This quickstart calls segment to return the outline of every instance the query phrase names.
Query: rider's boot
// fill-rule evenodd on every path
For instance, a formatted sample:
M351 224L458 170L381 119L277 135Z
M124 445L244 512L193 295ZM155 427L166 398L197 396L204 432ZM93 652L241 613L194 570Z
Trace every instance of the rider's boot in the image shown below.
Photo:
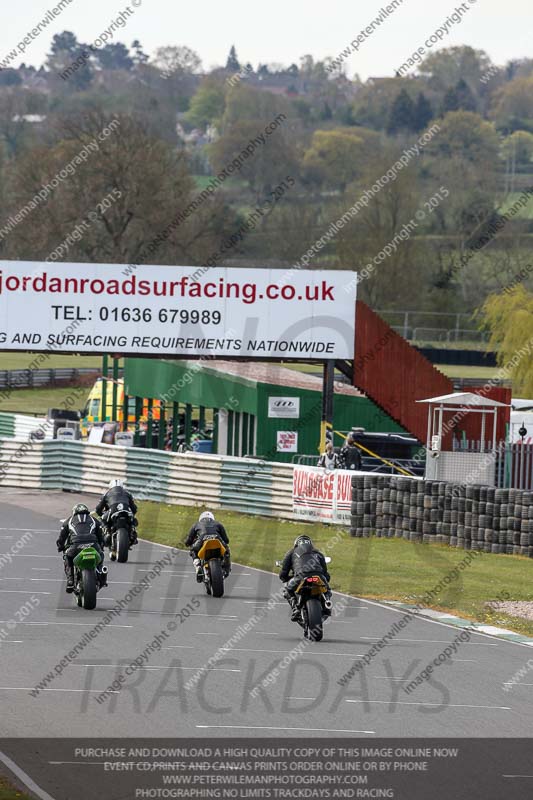
M74 590L74 577L73 568L66 564L65 565L65 571L67 579L66 586L66 592L71 594Z
M202 583L204 576L200 558L195 558L193 561L194 566L196 571L196 579L198 583Z
M288 601L292 609L291 621L299 621L301 618L301 614L298 605L296 597L292 596L288 596Z

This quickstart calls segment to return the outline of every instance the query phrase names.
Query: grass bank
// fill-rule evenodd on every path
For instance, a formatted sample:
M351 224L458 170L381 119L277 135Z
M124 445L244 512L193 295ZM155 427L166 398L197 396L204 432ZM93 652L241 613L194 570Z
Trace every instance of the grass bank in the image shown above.
M332 589L372 599L384 599L416 603L464 561L468 552L440 545L418 545L399 539L353 539L341 527L316 524L304 524L223 511L218 516L228 530L233 560L240 563L274 572L276 563L292 545L296 536L303 532L311 536L316 546L333 558L330 566ZM533 561L525 557L482 554L462 570L458 570L459 577L454 579L434 597L432 607L477 621L509 628L533 637L533 623L489 610L484 605L504 594L505 599L533 601ZM164 544L184 548L183 542L190 527L203 509L144 502L139 510L141 537Z
M73 387L65 386L60 387L47 387L31 389L14 389L7 398L0 401L0 412L13 412L23 414L31 414L46 415L49 408L61 408L63 403L74 391ZM81 409L89 393L89 386L84 391L77 399L74 405L74 410Z
M10 784L0 775L0 800L31 800L30 796L16 789Z

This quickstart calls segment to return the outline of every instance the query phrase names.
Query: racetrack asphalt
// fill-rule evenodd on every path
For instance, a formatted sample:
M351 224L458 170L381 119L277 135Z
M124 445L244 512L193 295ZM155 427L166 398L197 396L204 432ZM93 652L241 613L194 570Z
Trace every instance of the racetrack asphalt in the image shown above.
M266 608L281 586L276 575L235 564L222 599L209 598L196 582L188 554L142 540L131 552L128 564L109 564L109 587L99 593L96 611L84 611L65 593L62 560L54 548L60 522L74 502L85 499L93 506L96 498L57 492L0 493L0 633L10 620L17 622L0 641L0 733L2 737L347 737L526 737L531 735L533 671L506 692L503 685L529 660L531 648L477 633L461 644L455 655L408 695L402 689L457 636L457 628L418 616L343 687L337 681L405 613L381 603L334 594L334 604L343 611L326 624L322 643L306 643L298 626L289 622L289 608L281 597ZM155 563L171 554L172 561L83 650L37 697L29 693L120 599L148 576ZM96 699L164 630L162 643L121 687L100 704ZM255 614L260 617L190 689L184 686ZM270 674L272 683L251 693ZM282 554L272 553L272 562Z

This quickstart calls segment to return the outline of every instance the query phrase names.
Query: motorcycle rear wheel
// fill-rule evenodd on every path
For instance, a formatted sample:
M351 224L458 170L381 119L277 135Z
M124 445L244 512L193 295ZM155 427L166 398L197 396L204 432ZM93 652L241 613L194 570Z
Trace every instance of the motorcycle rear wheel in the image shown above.
M82 569L81 592L81 604L84 609L91 610L96 607L96 596L97 592L96 583L96 576L94 570Z
M128 556L130 539L128 530L125 528L119 528L116 534L116 540L117 562L124 563L128 561Z
M211 559L209 562L209 569L213 596L218 598L223 596L224 592L224 581L222 569L222 566L219 559Z
M320 601L315 598L309 598L306 603L307 617L307 622L306 637L313 641L321 641L323 636L322 619L322 607Z

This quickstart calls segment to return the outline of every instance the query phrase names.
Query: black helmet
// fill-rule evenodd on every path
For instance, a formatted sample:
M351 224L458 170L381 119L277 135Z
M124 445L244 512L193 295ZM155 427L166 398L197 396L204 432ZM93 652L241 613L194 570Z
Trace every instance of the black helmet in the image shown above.
M294 547L297 547L301 545L313 545L312 541L309 536L305 535L300 535L295 539L294 543Z
M84 504L78 504L73 507L72 513L73 515L88 514L90 513L89 508Z

